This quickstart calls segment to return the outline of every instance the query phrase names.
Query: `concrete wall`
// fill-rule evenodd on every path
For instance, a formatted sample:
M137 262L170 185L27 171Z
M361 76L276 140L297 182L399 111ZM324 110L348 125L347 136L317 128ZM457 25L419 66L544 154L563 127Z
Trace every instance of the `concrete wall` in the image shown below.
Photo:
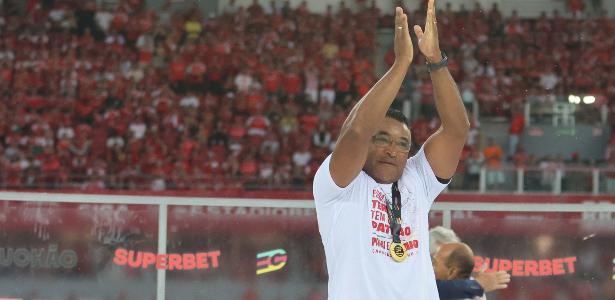
M559 0L469 0L438 0L438 7L445 7L447 2L451 3L453 9L457 10L462 4L467 9L473 9L476 2L481 4L484 9L489 9L493 3L497 3L502 11L507 15L511 13L513 9L517 9L522 16L532 17L537 16L544 10L550 12L555 8L563 11L565 1ZM339 5L340 0L321 0L317 1L307 1L308 6L312 11L319 12L324 12L330 3L335 10ZM394 8L395 1L384 1L376 1L376 3L383 13L392 12ZM405 0L404 3L408 9L414 9L418 8L422 0ZM237 5L249 6L252 2L252 0L236 0ZM230 0L219 0L218 10L220 10L228 4ZM356 9L356 3L352 0L346 0L346 5L352 9ZM304 0L290 0L291 6L294 7L298 6ZM261 5L268 5L269 1L265 0L260 0ZM276 5L281 6L284 0L276 0ZM610 2L615 6L615 1L605 1Z
M523 17L537 17L543 10L550 14L554 9L558 9L561 13L565 12L565 0L438 0L438 7L443 8L447 3L451 3L454 10L458 10L462 5L469 10L473 9L476 3L480 3L483 9L489 10L493 3L497 3L504 14L509 16L514 9ZM229 0L173 0L174 7L180 7L190 5L195 2L207 15L220 12L229 2ZM317 1L306 1L308 6L311 11L322 12L326 11L327 5L331 4L335 10L339 5L340 0L319 0ZM377 0L376 3L383 13L388 13L393 12L395 1L391 0ZM602 0L604 8L606 9L611 17L615 17L615 0ZM410 9L417 9L422 0L404 0L405 5ZM165 0L147 0L148 5L151 7L159 8ZM248 6L252 3L252 0L236 0L237 5ZM357 9L355 0L346 0L346 5L352 9ZM290 0L291 6L294 7L298 6L304 0ZM275 0L277 6L280 8L285 0ZM258 0L263 6L269 4L269 0ZM586 5L590 10L590 3ZM106 0L97 0L101 2Z
M533 125L525 128L525 132L520 142L525 148L528 153L531 153L540 158L550 155L556 155L561 154L565 159L569 159L571 153L578 152L583 160L589 159L604 160L604 151L609 140L610 134L608 127L596 127L585 124L576 124L575 128L566 128L560 127L556 128L549 124ZM484 146L488 137L494 138L495 142L501 146L505 152L508 152L509 123L507 122L482 120L480 131L480 143Z
M203 12L205 16L216 16L219 8L219 0L171 0L171 9L175 10L178 9L182 9L188 7L192 5L197 4ZM147 6L157 10L161 8L166 0L146 0Z
M582 124L577 124L575 129L555 128L552 126L531 126L527 128L521 142L529 153L533 153L538 157L543 157L550 154L553 155L562 154L565 159L569 159L572 152L579 152L581 159L595 159L600 160L604 159L604 149L606 149L610 135L610 131L605 127L596 128L593 126ZM543 135L539 136L534 136L530 135L534 128L538 128L543 131Z
M603 6L607 11L610 18L615 18L615 1L611 0L602 0Z
M306 1L308 7L310 11L322 13L325 12L328 5L332 5L335 12L339 6L340 0L319 0L317 1ZM393 11L393 1L377 1L377 5L384 11ZM252 0L235 0L236 6L242 6L247 7L252 4ZM346 0L345 5L353 10L357 9L356 2L353 0ZM219 0L219 4L218 8L220 12L231 1L227 0ZM290 0L291 7L296 7L300 5L304 0ZM284 0L275 0L276 6L279 8L283 6ZM268 0L259 0L259 3L263 6L269 5L270 1Z
M542 11L551 12L556 9L563 13L565 6L565 2L561 0L513 0L515 1L507 0L441 0L439 3L443 8L447 2L452 4L453 9L458 10L462 4L468 10L474 10L475 3L479 3L483 9L487 11L491 9L493 3L497 3L500 9L504 15L510 15L513 10L517 10L518 14L523 17L534 17L539 16Z

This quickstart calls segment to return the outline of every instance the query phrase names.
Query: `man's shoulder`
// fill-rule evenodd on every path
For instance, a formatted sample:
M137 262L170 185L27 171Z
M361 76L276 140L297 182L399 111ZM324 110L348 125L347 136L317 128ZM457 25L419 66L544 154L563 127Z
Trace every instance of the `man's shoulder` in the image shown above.
M366 178L368 176L364 171L360 171L354 179L345 187L340 187L333 179L329 168L331 157L330 153L320 165L315 175L313 185L313 194L317 203L323 200L326 202L329 199L342 199L350 197L349 192L356 187L364 183Z
M409 172L416 172L426 160L426 157L423 148L420 148L416 153L407 159L405 168L404 173Z

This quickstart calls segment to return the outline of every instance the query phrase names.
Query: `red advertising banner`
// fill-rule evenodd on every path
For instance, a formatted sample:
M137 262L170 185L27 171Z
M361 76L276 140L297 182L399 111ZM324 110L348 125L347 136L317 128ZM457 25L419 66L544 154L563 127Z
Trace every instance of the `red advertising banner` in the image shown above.
M1 201L0 206L0 226L6 230L16 231L33 229L43 238L51 231L87 231L91 234L107 239L133 228L142 228L156 232L158 224L157 217L157 210L150 205L47 203L12 201ZM452 211L452 226L474 233L488 235L494 233L508 235L519 235L536 232L537 227L544 233L584 236L590 234L602 234L615 235L615 217L614 213L592 212L583 213L499 212ZM168 212L168 222L180 227L197 226L225 232L240 230L246 232L256 232L278 228L295 232L313 232L317 229L315 208L263 207L239 207L171 205ZM543 195L494 195L446 194L439 197L437 201L446 202L465 202L484 203L487 209L491 203L542 203L591 203L615 201L615 197L580 195L563 196ZM260 192L258 196L292 196L288 194ZM291 193L296 196L290 199L301 199L302 193ZM432 211L432 220L438 219L437 212Z

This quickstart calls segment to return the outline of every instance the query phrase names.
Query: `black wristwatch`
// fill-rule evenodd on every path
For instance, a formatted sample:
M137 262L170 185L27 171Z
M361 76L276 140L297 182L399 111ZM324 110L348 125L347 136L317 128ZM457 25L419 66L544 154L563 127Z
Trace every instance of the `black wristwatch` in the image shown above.
M448 58L445 52L443 51L441 51L442 60L440 62L436 63L431 63L428 61L426 62L427 68L430 73L434 71L442 68L447 66L448 64Z

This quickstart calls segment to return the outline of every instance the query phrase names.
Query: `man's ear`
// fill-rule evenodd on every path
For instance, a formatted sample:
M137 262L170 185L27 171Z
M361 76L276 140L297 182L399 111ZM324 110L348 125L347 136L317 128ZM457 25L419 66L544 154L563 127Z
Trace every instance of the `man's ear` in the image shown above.
M453 280L457 278L458 271L456 267L452 267L448 269L447 278L449 280Z

